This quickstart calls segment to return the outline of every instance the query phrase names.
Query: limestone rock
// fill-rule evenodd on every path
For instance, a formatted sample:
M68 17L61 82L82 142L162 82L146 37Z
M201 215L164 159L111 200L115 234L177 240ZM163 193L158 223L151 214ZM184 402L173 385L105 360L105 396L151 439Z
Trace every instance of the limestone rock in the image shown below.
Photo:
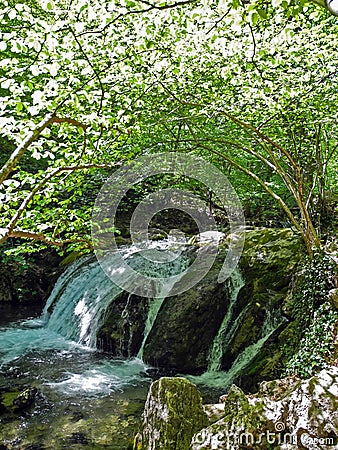
M222 449L226 448L230 450L251 449L264 450L271 448L282 450L290 450L296 448L313 450L337 448L338 438L338 367L332 367L322 371L316 376L304 381L288 379L264 384L259 394L246 396L239 388L233 386L225 400L224 409L224 417L217 422L195 434L191 444L191 450L214 449Z
M278 337L285 327L286 319L282 317L284 302L289 292L291 278L302 255L302 243L300 237L289 229L257 229L246 231L246 239L240 263L240 269L246 284L240 291L230 321L234 326L223 343L222 369L228 371L242 352L250 346L255 346L257 342L263 339L264 345L234 381L246 390L255 390L258 382L264 379L272 379L278 376L278 369L280 362L279 344ZM209 351L228 308L230 295L227 283L218 284L218 274L226 256L228 243L226 239L221 245L214 266L203 279L191 289L179 295L167 298L163 304L145 344L143 355L144 361L153 366L176 371L180 373L201 373L207 369ZM264 340L267 334L269 339Z
M208 418L210 424L216 422L221 419L224 415L224 403L218 403L216 404L207 404L203 406Z
M237 328L223 348L222 369L229 370L239 354L263 337L264 328L277 329L271 335L255 358L245 367L243 373L234 381L246 390L255 390L257 383L265 379L274 379L278 374L278 368L280 361L278 350L279 344L278 337L287 324L286 319L283 315L283 306L289 294L291 278L302 255L302 243L299 236L289 229L256 229L247 231L245 237L245 243L239 266L244 279L245 285L239 293L233 317L237 317Z
M142 432L136 437L134 445L134 450L153 450L187 450L189 449L192 436L200 429L208 423L207 417L203 409L201 396L195 385L186 379L180 378L163 377L153 383L150 388L145 406Z
M15 408L15 412L20 412L27 409L28 408L33 404L38 394L38 389L34 387L31 387L26 389L19 393L17 397L13 400L13 405Z

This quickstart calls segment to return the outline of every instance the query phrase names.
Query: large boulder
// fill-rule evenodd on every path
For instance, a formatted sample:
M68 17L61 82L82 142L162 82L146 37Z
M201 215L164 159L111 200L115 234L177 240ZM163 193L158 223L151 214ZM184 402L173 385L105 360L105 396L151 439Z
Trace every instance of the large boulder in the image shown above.
M243 370L236 375L237 382L247 390L254 390L258 382L266 378L272 379L278 376L279 348L278 336L286 324L286 318L282 315L283 304L289 293L291 278L302 255L303 246L300 237L289 229L256 229L245 231L245 243L239 265L245 284L240 290L231 314L228 328L224 334L221 369L227 371L233 367L237 359L241 357L240 365ZM200 373L207 369L210 350L228 309L231 296L231 282L219 283L218 276L227 252L227 239L220 247L214 266L198 284L186 292L166 299L160 310L153 327L145 344L143 355L145 362L154 366L174 370L180 373ZM242 357L244 350L246 355Z
M183 378L179 378L163 377L151 384L144 410L142 431L135 437L134 450L155 450L159 449L164 450L189 450L192 437L196 432L208 423L207 416L203 409L201 396L195 385L189 381Z
M208 427L201 430L193 437L190 450L215 449L226 449L233 450L248 449L265 450L269 448L275 448L281 450L287 450L295 448L312 450L337 448L338 438L338 367L330 367L310 379L303 381L292 379L277 380L263 383L259 392L255 395L246 396L241 389L233 385L225 399L223 417Z
M229 304L229 289L226 283L220 284L217 280L222 261L222 257L218 257L213 267L199 283L184 293L167 298L161 308L146 341L143 352L143 360L152 366L175 370L181 373L200 373L207 369L208 361L208 354L213 341L220 327Z

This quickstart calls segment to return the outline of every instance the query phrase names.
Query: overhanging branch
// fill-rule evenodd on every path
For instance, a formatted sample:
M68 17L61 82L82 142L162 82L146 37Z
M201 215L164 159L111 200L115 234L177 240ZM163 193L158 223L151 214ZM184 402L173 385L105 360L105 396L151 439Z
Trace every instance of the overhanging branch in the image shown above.
M79 127L86 130L87 126L82 123L70 118L60 118L53 114L49 115L38 125L36 129L29 134L20 145L16 148L2 168L0 170L0 185L5 180L16 166L25 153L33 142L37 140L45 129L50 125L54 123L60 124L61 123L67 123L74 126Z
M18 208L16 212L9 223L6 228L0 228L0 244L1 244L11 237L25 237L29 238L28 233L32 233L32 239L39 240L43 240L47 243L46 239L49 239L50 243L55 240L45 237L43 239L41 238L42 234L34 232L25 231L25 236L20 236L17 232L15 236L13 234L16 229L16 226L22 215L27 208L29 204L47 183L49 181L56 176L61 173L66 172L73 172L77 170L83 170L95 168L111 168L114 166L120 165L122 163L116 163L112 164L87 164L81 165L60 167L55 169L42 180L37 185L26 197ZM65 241L62 241L64 246Z
M90 250L94 250L91 242L89 239L81 238L77 238L61 240L52 239L40 233L28 231L28 230L15 229L10 231L7 238L23 238L30 239L43 242L49 245L58 247L62 248L65 245L72 243L84 243Z

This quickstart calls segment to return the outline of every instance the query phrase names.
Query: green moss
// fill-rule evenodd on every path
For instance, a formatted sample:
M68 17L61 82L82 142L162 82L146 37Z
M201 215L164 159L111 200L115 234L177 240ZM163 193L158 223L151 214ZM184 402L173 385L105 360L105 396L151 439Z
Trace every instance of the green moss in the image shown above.
M208 421L202 405L202 399L195 385L184 378L179 378L164 377L153 383L150 390L144 413L145 418L145 422L142 433L142 448L160 448L163 450L189 450L192 436L198 431L208 424Z
M5 408L9 409L13 408L13 401L17 398L20 393L20 391L14 390L16 391L12 391L4 392L2 395L2 403Z

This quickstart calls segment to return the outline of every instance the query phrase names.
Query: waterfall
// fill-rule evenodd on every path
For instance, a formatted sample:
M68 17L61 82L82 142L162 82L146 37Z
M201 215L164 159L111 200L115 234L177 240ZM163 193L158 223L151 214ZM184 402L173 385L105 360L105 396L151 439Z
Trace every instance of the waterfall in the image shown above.
M229 386L243 371L254 359L259 352L263 347L265 343L280 326L285 320L281 315L279 311L272 311L269 309L266 310L266 316L262 328L261 337L257 342L253 343L245 348L237 357L228 371L223 373L223 374L219 379L223 386Z
M263 347L265 343L282 324L286 319L282 317L281 312L273 309L272 305L267 306L265 318L262 326L260 338L255 342L246 347L236 358L228 371L220 371L222 355L227 346L238 329L249 305L241 311L235 320L231 321L233 311L237 298L239 292L244 283L237 272L231 282L233 289L231 296L229 308L213 344L209 356L209 361L208 370L200 376L189 376L187 377L197 384L202 384L215 387L220 387L225 388L230 386L234 380L242 374L247 366L253 361Z
M46 317L46 328L62 336L68 340L74 341L85 346L94 347L96 342L96 333L98 329L105 310L121 291L105 274L102 270L95 258L87 258L69 267L64 275L58 280L46 305L44 311L44 317Z
M87 257L68 268L66 272L57 282L44 310L44 315L48 329L68 339L89 347L95 347L97 333L104 319L105 312L113 300L121 293L122 289L118 287L108 278L95 258ZM141 273L154 277L165 279L182 272L187 266L186 258L180 257L174 259L168 264L155 264L140 255L136 246L129 246L121 250L124 256L135 270L141 270ZM145 329L143 343L144 343L150 331L159 310L165 298L171 290L173 282L164 283L160 293L161 298L149 299L149 311ZM112 253L109 257L109 265L115 270L119 269L117 262L120 258ZM122 315L128 317L129 296ZM168 242L154 244L159 248L167 248ZM141 356L142 346L139 353Z
M228 289L230 294L229 305L227 312L223 320L220 328L210 350L208 358L208 372L218 372L221 367L223 352L225 341L225 336L229 336L232 335L234 329L237 325L236 321L232 323L231 320L233 317L233 310L236 303L239 292L244 285L244 281L238 268L237 267L228 280Z
M121 293L122 289L114 284L107 276L94 256L90 255L80 259L68 267L58 280L46 304L40 319L29 320L19 324L14 328L1 330L0 353L3 362L13 360L33 350L50 349L68 349L78 345L92 348L96 347L98 331L102 326L108 307ZM148 336L162 303L172 288L175 281L170 280L171 275L178 275L185 270L188 265L188 258L181 256L182 245L169 241L152 242L148 248L153 249L171 251L172 259L164 264L158 264L142 256L139 250L144 250L145 246L127 246L119 250L134 270L152 278L162 278L161 289L158 294L162 298L148 299L149 310L144 333L143 345ZM112 270L119 270L119 255L112 253L109 257L109 264ZM131 296L129 296L122 314L122 318L128 319L128 311ZM139 353L141 356L142 346Z
M152 328L163 303L170 292L174 284L170 282L164 285L160 293L160 297L152 299L148 299L149 308L148 311L147 319L145 324L144 335L141 346L138 353L137 357L142 359L143 349L149 334ZM183 258L178 258L172 268L168 276L173 275L181 272L187 268L188 264L187 259Z
M141 346L138 353L137 357L141 359L142 359L142 354L145 343L155 321L159 311L165 299L165 297L161 298L158 298L149 300L149 305L148 314L145 326L144 335Z
M96 347L97 335L102 326L110 306L123 290L115 285L105 273L94 256L90 255L82 258L67 268L57 281L44 309L41 318L19 323L16 326L0 330L0 366L35 351L59 350L69 352L91 350ZM227 281L229 306L209 352L207 372L198 377L189 377L198 383L225 388L241 375L258 354L271 336L284 320L279 311L273 310L273 305L267 305L263 324L257 340L246 347L236 358L227 372L220 371L223 355L238 332L248 314L249 304L238 313L238 295L244 283L238 268ZM137 344L140 348L134 348L133 352L142 360L142 351L163 304L170 293L177 278L169 278L184 272L189 263L189 251L186 256L171 259L169 264L158 264L150 262L140 254L136 246L129 246L119 250L134 269L149 276L160 278L167 282L159 284L162 288L156 292L156 298L148 298L148 313L143 332L139 326ZM125 296L123 305L119 304L119 310L123 320L128 321L133 309L133 298L131 294ZM108 258L112 270L119 270L119 257L112 253ZM171 249L173 244L169 242L156 242L159 249ZM132 341L132 333L128 336L130 348ZM136 357L135 361L142 365L141 361Z

